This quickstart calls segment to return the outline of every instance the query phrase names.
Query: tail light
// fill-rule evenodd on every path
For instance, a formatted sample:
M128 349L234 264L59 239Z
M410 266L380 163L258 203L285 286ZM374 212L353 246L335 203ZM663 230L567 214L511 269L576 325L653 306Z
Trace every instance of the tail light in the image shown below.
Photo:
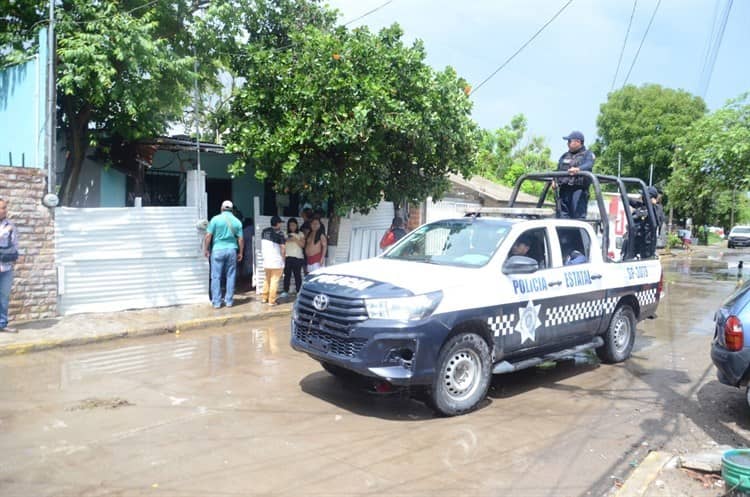
M725 342L727 349L731 351L738 351L742 349L744 344L744 335L741 320L735 316L729 316L726 321L724 328Z

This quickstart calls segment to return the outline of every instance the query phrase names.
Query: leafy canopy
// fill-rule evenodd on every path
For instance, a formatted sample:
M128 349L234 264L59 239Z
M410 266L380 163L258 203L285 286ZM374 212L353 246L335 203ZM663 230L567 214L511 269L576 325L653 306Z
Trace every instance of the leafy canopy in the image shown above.
M706 106L703 100L685 91L666 88L656 84L647 84L640 87L629 85L609 94L607 101L601 105L597 123L599 138L592 148L597 156L596 172L616 175L618 166L618 154L622 155L622 175L637 177L648 181L650 165L654 164L653 181L657 183L667 179L676 141L690 125L706 113Z
M494 181L509 186L514 186L517 179L522 175L527 173L548 171L555 169L555 163L550 159L551 151L546 144L544 138L532 135L523 141L528 129L526 117L522 114L518 114L512 118L509 124L494 131L482 130L477 159L477 174ZM528 193L538 193L543 186L537 182L526 182L523 186Z
M476 127L470 116L471 104L464 91L466 84L451 68L436 72L425 63L425 51L420 41L405 47L400 27L394 25L375 34L363 27L350 32L342 27L328 31L312 28L289 33L293 49L283 50L247 45L242 74L247 80L234 99L230 120L229 149L242 157L232 168L234 174L244 174L246 164L255 169L257 178L270 180L278 191L302 192L314 202L330 197L340 213L352 209L366 211L385 197L396 202L407 200L420 201L430 195L438 197L448 189L447 173L460 173L470 177L475 151Z
M749 94L745 94L716 111L693 123L677 141L676 153L672 165L672 174L668 187L671 202L687 217L692 217L695 225L719 223L725 227L730 227L729 219L732 208L741 213L747 212L741 201L750 186L750 107Z

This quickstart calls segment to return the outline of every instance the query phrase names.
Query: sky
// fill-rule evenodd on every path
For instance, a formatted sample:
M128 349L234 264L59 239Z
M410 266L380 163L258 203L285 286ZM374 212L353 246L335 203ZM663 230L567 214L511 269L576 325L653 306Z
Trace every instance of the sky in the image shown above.
M570 6L514 59L483 86L472 93L474 119L484 128L495 129L508 124L514 115L522 113L527 117L530 133L545 137L555 158L567 150L562 136L575 129L584 132L587 144L594 142L599 108L611 90L618 60L633 7L632 0L573 0ZM403 28L407 43L420 38L425 44L428 63L436 69L451 66L474 87L497 68L565 4L567 0L394 0L389 4L348 27L365 25L374 31L397 22ZM629 78L628 84L654 83L699 94L700 77L714 21L729 0L662 0ZM734 0L705 100L713 111L750 88L750 0ZM658 0L638 0L615 88L622 86ZM387 0L327 0L330 6L339 10L341 22L348 22L384 4Z

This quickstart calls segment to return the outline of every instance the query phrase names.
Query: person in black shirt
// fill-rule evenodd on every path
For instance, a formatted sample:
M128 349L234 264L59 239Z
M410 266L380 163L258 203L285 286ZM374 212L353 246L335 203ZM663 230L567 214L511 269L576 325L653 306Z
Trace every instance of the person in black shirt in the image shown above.
M562 138L568 141L568 151L561 156L558 163L558 171L567 171L569 175L563 178L558 178L556 182L558 187L559 203L558 218L585 219L587 210L589 195L589 180L578 173L582 171L593 171L595 157L593 153L584 146L584 135L579 131L574 131Z

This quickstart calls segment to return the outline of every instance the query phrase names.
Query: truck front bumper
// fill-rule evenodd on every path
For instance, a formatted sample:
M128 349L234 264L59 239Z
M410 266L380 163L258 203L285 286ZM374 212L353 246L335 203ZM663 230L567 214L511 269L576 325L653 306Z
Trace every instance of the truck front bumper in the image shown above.
M308 327L292 318L291 325L291 345L294 350L306 353L315 360L336 365L364 376L387 381L396 386L411 386L431 384L440 347L451 330L436 318L430 318L414 323L393 322L381 320L369 320L352 328L348 335Z

